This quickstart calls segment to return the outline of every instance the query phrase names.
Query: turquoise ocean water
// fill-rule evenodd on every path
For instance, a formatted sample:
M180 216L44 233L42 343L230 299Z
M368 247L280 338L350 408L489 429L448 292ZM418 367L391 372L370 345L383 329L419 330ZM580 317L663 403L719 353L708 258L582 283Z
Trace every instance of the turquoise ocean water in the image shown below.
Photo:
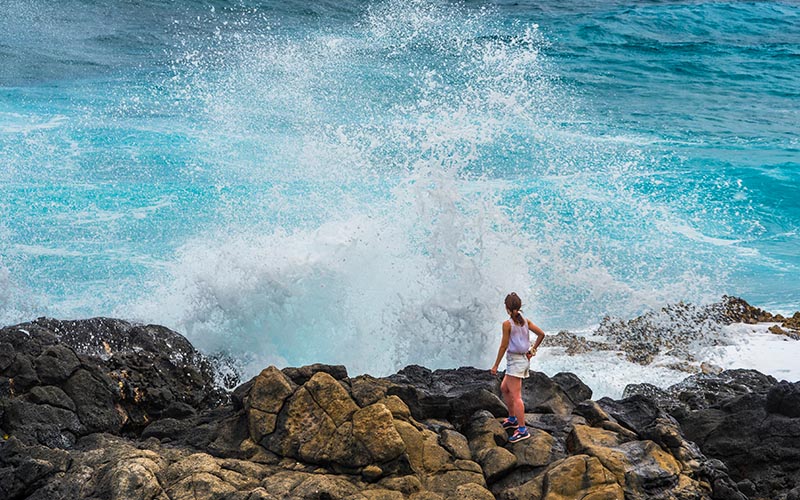
M433 366L485 365L493 359L504 294L513 289L523 296L528 314L547 329L589 327L607 314L626 317L678 300L705 303L732 293L776 312L800 307L800 8L796 2L608 1L496 1L295 1L7 0L0 22L0 324L46 315L71 318L108 314L175 327L208 353L228 353L250 372L269 363L337 362L381 375L411 362Z

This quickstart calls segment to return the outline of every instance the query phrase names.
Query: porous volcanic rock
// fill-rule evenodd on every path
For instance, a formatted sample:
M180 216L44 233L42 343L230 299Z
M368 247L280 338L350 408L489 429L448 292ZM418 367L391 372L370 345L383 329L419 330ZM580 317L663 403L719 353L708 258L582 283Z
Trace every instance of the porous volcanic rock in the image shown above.
M708 393L695 400L663 391L662 403L638 392L622 400L591 400L591 391L576 375L535 373L523 384L530 439L511 444L499 420L508 414L499 393L500 377L472 367L435 371L412 365L389 377L349 376L343 366L317 364L296 368L267 367L228 395L215 385L212 364L180 335L162 327L137 325L120 320L98 319L69 322L46 319L0 329L0 498L170 500L189 498L236 500L275 499L385 500L508 499L745 499L745 492L766 492L767 472L759 468L767 446L777 447L782 461L781 484L795 486L788 466L798 405L797 386L746 373L747 392L731 377L712 383L703 379ZM719 411L741 424L745 412L764 418L760 446L749 435L741 446L754 446L756 467L746 470L710 457L733 450L732 427L721 413L699 414ZM769 482L774 499L794 494Z

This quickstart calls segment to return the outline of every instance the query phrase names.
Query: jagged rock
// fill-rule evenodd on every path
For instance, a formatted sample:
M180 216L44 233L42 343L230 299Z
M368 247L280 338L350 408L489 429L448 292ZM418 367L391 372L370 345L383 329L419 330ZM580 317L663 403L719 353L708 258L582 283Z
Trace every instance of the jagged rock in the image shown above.
M567 331L559 331L556 335L547 335L546 339L547 347L563 347L567 355L574 355L603 350L614 350L613 346L606 343L588 340L583 337L579 336Z
M11 343L5 342L0 342L0 372L4 371L11 365L15 358L15 351L14 347Z
M649 364L658 353L667 352L675 356L683 356L688 361L694 361L688 349L689 345L702 345L709 346L718 345L725 342L725 335L721 327L732 323L741 322L753 324L760 322L776 321L776 317L767 312L752 306L741 298L724 296L720 302L703 306L682 303L667 305L659 311L646 313L639 317L626 321L614 318L604 318L595 334L605 338L612 347L624 352L629 361L645 365ZM800 335L790 334L796 340Z
M489 411L481 411L475 413L466 428L466 437L468 438L469 446L472 456L475 457L481 452L486 449L504 445L507 441L507 434L498 420Z
M75 412L77 409L75 404L63 390L55 386L36 386L31 389L28 396L32 403L48 405Z
M780 492L800 485L800 469L796 468L800 455L800 418L767 412L767 396L762 393L750 393L734 397L715 406L676 415L687 438L697 443L704 454L722 460L727 466L734 481L749 479L755 484L758 495L768 498L777 498ZM727 484L728 489L734 488Z
M716 376L698 375L678 387L654 392L656 401L637 392L622 400L590 401L591 392L574 374L533 374L524 387L530 439L511 444L497 417L507 415L499 396L499 378L476 368L435 371L413 365L383 380L365 375L349 379L343 366L318 365L280 370L272 366L234 390L230 398L220 397L207 362L180 336L165 329L102 318L81 322L46 320L0 329L0 365L0 431L12 434L0 441L0 498L41 500L54 498L115 498L161 500L199 496L229 500L316 498L359 500L524 498L528 499L607 498L703 500L744 497L744 492L771 498L784 498L795 484L797 442L796 384L781 383L755 372L724 372ZM683 434L682 424L708 454L726 461L712 460ZM699 387L699 397L688 394Z
M116 433L121 429L127 417L117 409L118 398L112 381L106 377L81 368L75 372L64 385L64 391L74 402L77 408L78 417L89 432L107 432Z
M207 408L226 399L223 392L215 385L213 371L208 360L193 348L182 335L160 326L133 324L125 321L105 318L71 321L40 318L35 321L0 329L0 342L12 348L16 358L1 374L12 378L9 393L21 395L39 385L54 386L64 390L76 404L76 409L88 432L101 430L115 432L120 424L128 431L139 432L153 420L163 416L186 416L200 409Z
M549 434L541 430L529 428L530 438L512 445L508 447L515 456L517 460L517 466L536 468L544 466L566 456L557 446L555 439Z
M15 398L4 405L4 428L10 435L19 439L24 443L29 445L38 444L56 448L68 448L74 444L77 436L84 434L86 430L76 414L71 411L49 405L38 405L21 398Z
M573 411L576 414L585 418L587 425L594 426L610 419L610 417L602 407L595 401L588 400L577 404Z
M790 383L786 381L782 381L770 388L767 394L766 405L766 410L771 413L777 413L788 417L795 418L800 417L800 382L794 383Z
M67 380L75 371L80 365L80 361L74 351L66 346L62 345L53 345L45 348L42 353L35 360L36 371L39 378L43 384L58 384Z
M344 467L356 468L371 464L389 461L403 453L405 446L394 425L391 411L384 404L376 403L361 409L356 405L340 382L324 371L318 371L301 387L289 396L290 386L276 369L264 375L263 382L256 381L251 390L251 395L261 387L263 395L268 393L271 406L261 405L270 410L280 409L276 420L272 425L275 431L252 436L269 450L280 455L294 457L305 462L322 464L335 463ZM263 417L264 412L251 406L248 416L253 433L253 421ZM248 396L247 400L253 406L254 396Z
M283 373L296 385L303 385L311 379L316 373L321 372L325 373L337 380L342 380L347 378L347 369L342 365L329 365L317 363L316 364L308 365L298 368L290 367L283 369Z
M547 375L541 372L531 371L529 378L523 379L522 386L522 397L526 412L533 413L551 413L563 415L569 415L574 407L574 403L567 394L555 381L550 379ZM580 391L580 389L575 392L577 398Z
M549 466L546 472L527 482L517 487L506 490L498 497L505 500L539 499L558 500L593 499L624 500L624 494L614 475L604 467L597 458L584 455L575 455L555 462Z
M351 393L352 397L359 406L363 407L373 403L377 402L386 397L387 393L387 389L391 384L384 380L375 378L369 375L363 375L350 379Z
M482 449L475 456L476 461L480 465L486 479L487 483L491 484L510 472L517 464L517 460L515 455L507 449L496 446Z
M40 383L39 379L34 368L30 357L22 354L17 354L14 360L4 374L8 377L13 380L13 388L15 392L19 393L23 392Z
M274 366L270 366L262 371L249 386L250 389L242 400L242 404L247 413L248 419L248 429L250 437L253 441L258 442L265 436L274 432L277 420L277 414L282 407L285 400L294 392L295 386L283 373Z
M445 429L441 431L439 439L440 444L453 456L458 459L470 460L472 458L467 439L464 435L454 430L449 429Z
M387 394L399 396L409 408L412 416L417 420L434 419L445 419L461 423L479 409L487 409L497 416L503 415L507 410L499 397L499 380L486 370L464 367L454 370L440 370L432 371L422 367L411 365L401 370L395 375L386 378L393 384L387 388Z
M598 458L605 468L613 473L625 491L626 497L635 498L648 498L651 492L663 491L663 489L676 486L678 482L681 469L676 460L652 441L630 441L615 447L593 447L587 450L587 453Z
M573 404L575 405L592 397L592 390L585 384L575 374L567 372L562 372L552 376L552 381L556 383L564 392Z
M584 425L587 423L584 417L574 414L562 415L556 414L526 413L525 417L526 423L529 428L533 428L540 429L550 434L557 439L565 439L568 434L574 425Z
M457 486L455 493L455 497L462 500L494 500L494 496L485 488L475 483L468 483Z

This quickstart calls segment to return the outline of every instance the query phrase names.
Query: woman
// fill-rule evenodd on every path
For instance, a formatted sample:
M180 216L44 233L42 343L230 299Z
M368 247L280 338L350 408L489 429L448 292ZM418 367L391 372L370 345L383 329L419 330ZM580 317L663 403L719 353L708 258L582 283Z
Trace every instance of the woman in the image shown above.
M495 363L491 369L491 373L495 375L502 357L506 353L507 369L501 385L501 391L509 412L509 416L501 423L505 429L516 429L508 441L514 443L531 437L525 424L525 413L521 393L522 379L529 377L530 360L536 353L537 349L545 337L545 333L536 325L521 315L522 302L518 295L512 291L505 299L506 310L511 318L502 323L502 339ZM536 342L531 346L530 337L530 330L537 334Z

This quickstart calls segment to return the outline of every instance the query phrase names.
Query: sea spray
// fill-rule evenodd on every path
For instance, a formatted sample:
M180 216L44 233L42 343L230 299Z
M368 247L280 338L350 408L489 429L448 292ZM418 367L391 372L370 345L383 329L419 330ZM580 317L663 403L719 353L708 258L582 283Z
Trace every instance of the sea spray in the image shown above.
M629 7L575 3L478 6L456 2L214 3L108 4L69 1L45 5L19 0L0 22L5 49L0 52L0 260L8 271L0 288L0 316L8 324L47 314L63 318L109 315L168 325L190 335L207 353L236 358L247 375L270 363L343 362L354 372L388 373L407 363L446 366L490 364L504 314L500 299L512 289L524 297L525 313L548 330L586 328L608 315L626 318L680 300L703 304L733 292L771 309L796 310L797 260L796 144L791 93L798 9L787 5L650 3ZM541 365L547 369L580 368L573 358ZM697 72L700 63L716 69Z
M433 367L486 364L496 348L503 311L500 298L513 289L525 297L525 312L545 326L574 322L583 325L610 309L630 315L676 297L708 300L726 273L712 262L681 252L672 236L662 234L663 226L676 219L668 206L655 204L629 186L631 178L648 173L654 160L626 142L597 138L579 124L579 107L540 50L547 44L534 24L505 26L492 11L418 1L375 4L353 25L290 36L268 33L220 35L207 55L193 51L178 58L174 92L203 110L192 134L207 162L216 166L219 222L183 245L143 298L118 310L165 323L185 332L205 352L223 352L237 360L246 376L269 364L344 363L355 373L388 374L411 362ZM713 268L714 282L704 279Z

